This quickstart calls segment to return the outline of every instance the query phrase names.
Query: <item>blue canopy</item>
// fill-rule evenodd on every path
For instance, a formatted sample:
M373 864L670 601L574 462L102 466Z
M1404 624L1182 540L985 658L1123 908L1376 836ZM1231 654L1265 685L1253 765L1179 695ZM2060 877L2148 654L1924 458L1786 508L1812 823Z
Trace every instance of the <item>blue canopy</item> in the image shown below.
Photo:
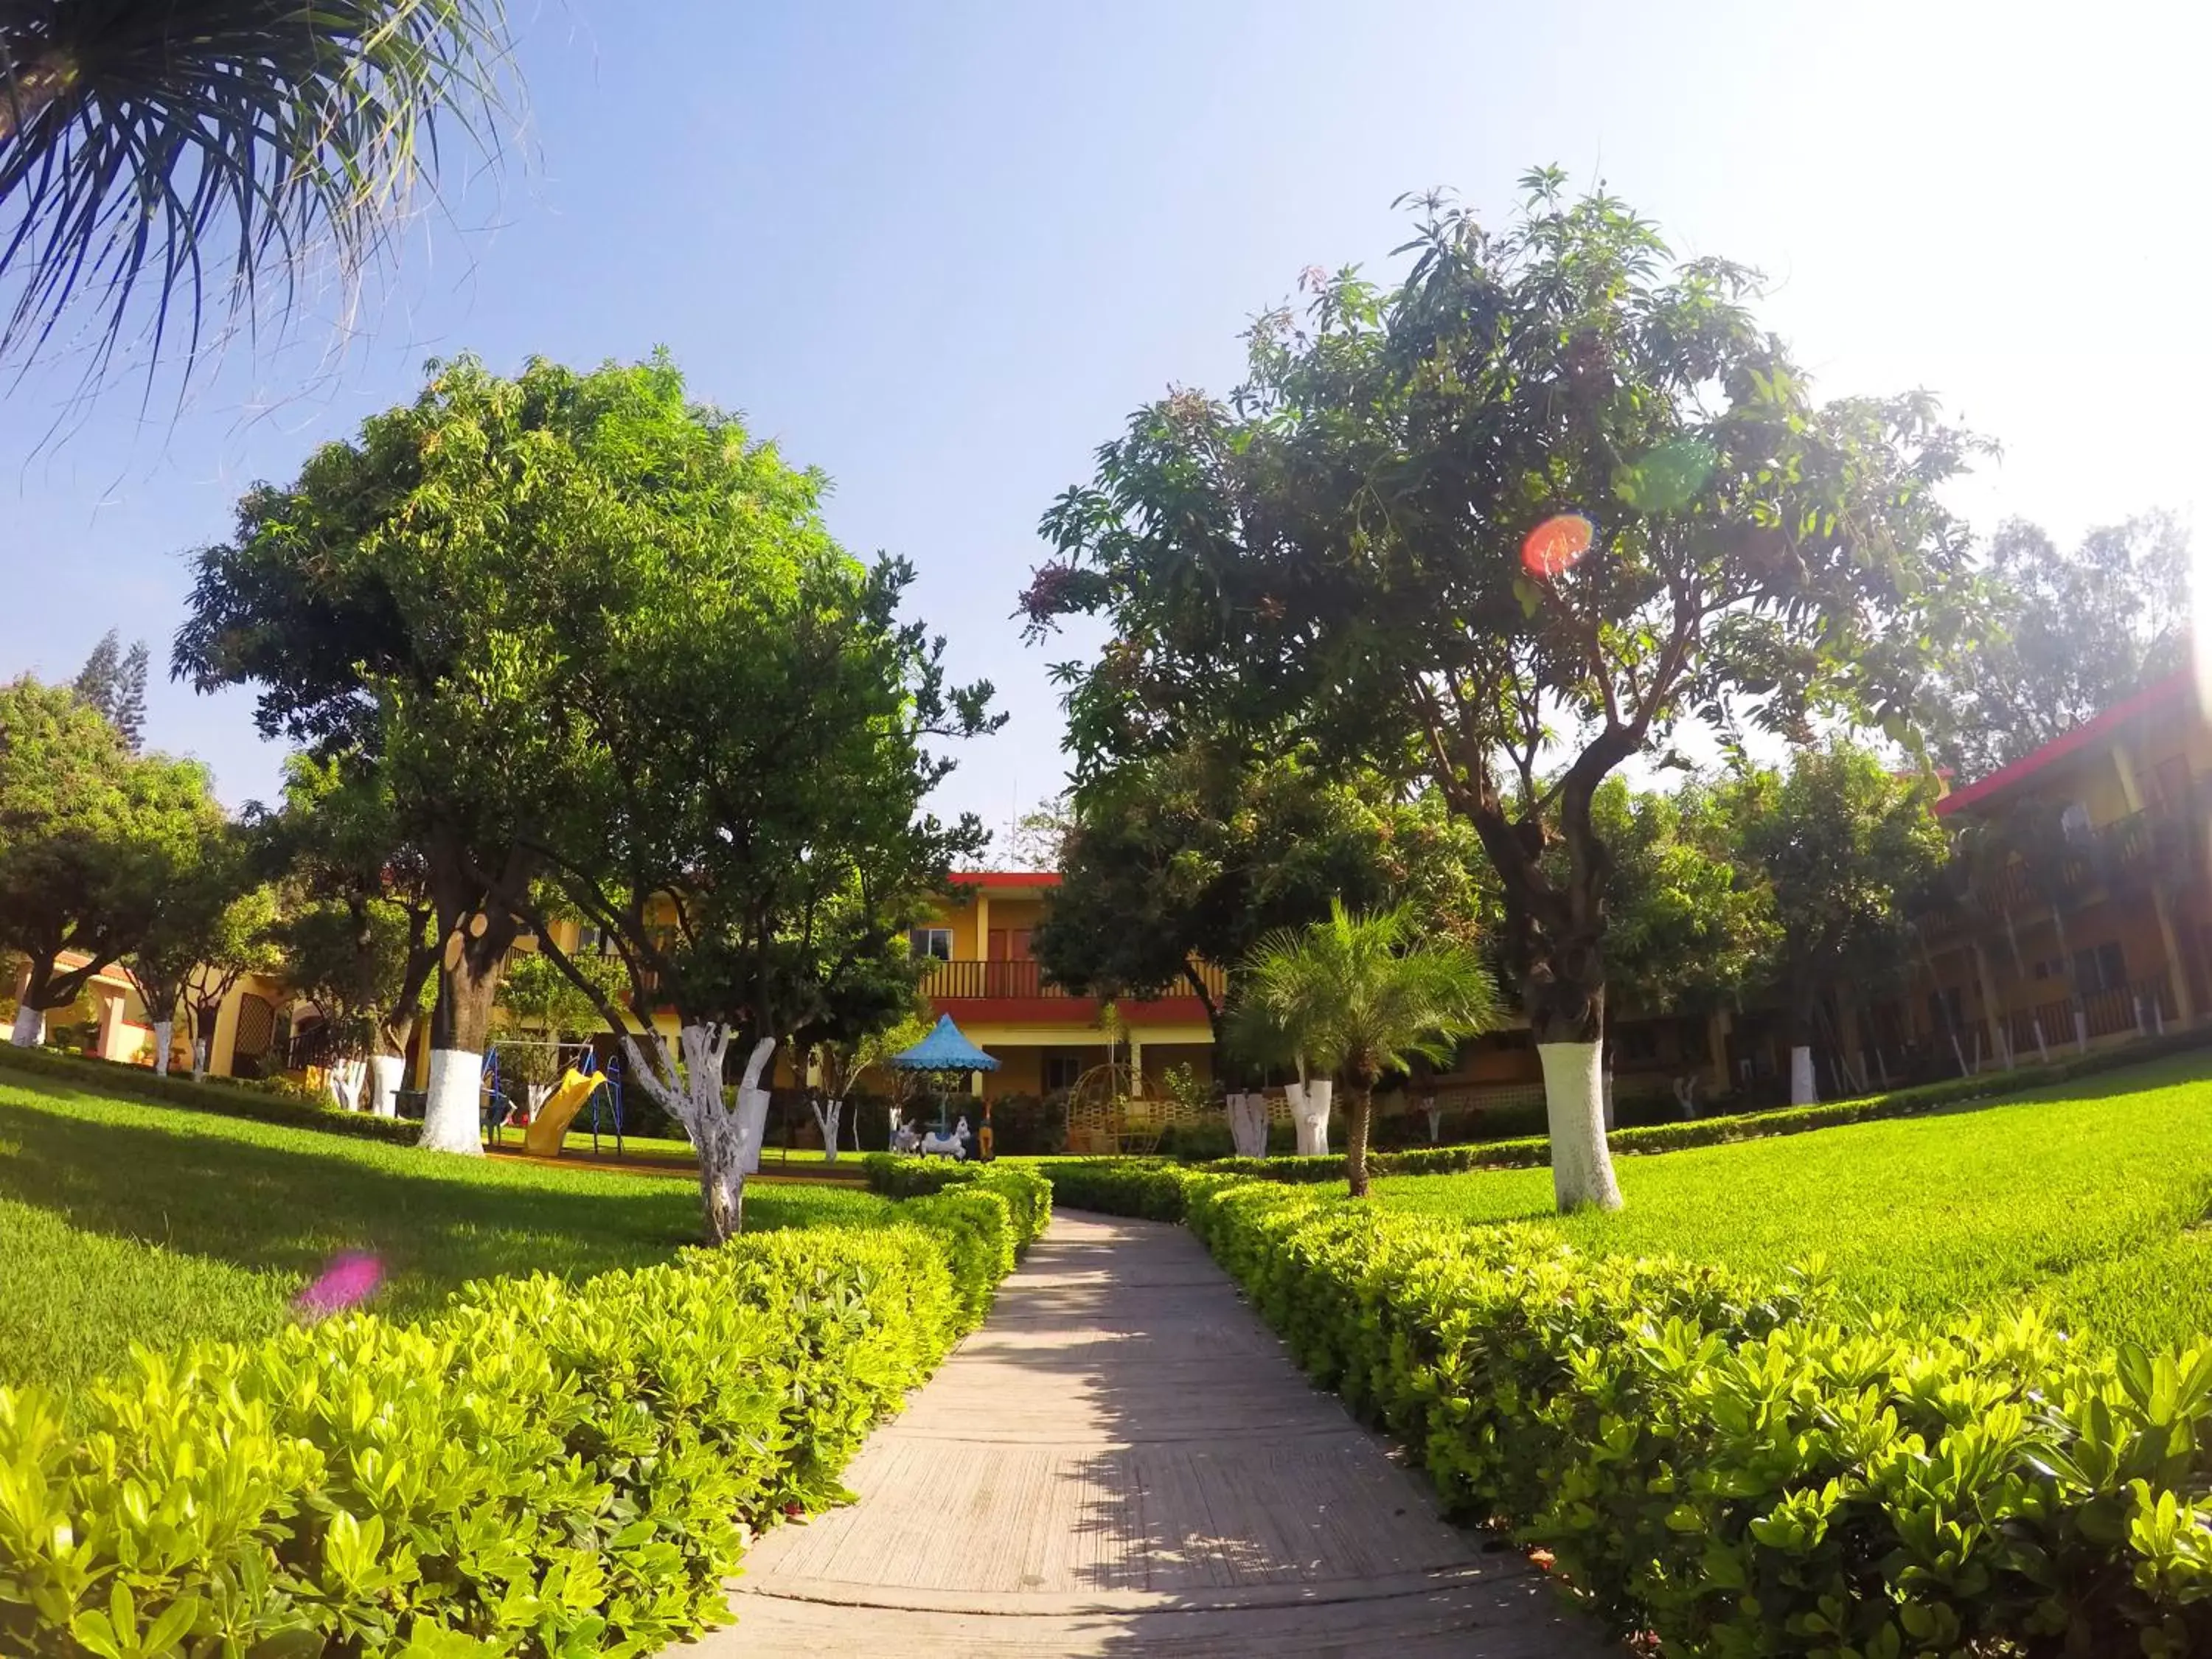
M917 1071L996 1071L1000 1062L969 1042L948 1015L941 1015L938 1024L925 1039L890 1059L888 1064L897 1068Z

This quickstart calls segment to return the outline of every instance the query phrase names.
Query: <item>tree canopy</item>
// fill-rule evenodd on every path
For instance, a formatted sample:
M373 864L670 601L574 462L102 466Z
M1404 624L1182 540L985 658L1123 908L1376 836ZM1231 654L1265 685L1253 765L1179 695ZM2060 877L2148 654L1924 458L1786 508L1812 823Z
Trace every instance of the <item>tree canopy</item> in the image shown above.
M96 644L72 686L79 696L112 722L131 751L136 754L142 745L150 652L143 641L136 642L126 651L121 647L118 629L110 629Z
M2150 514L2089 532L2071 551L2063 550L2042 529L2020 520L2001 525L1977 565L1978 579L1963 599L1929 715L1935 757L1963 778L1978 777L2024 757L2140 690L2145 683L2185 665L2190 624L2188 532L2170 514Z
M177 669L202 689L252 683L261 728L376 778L390 796L396 834L420 852L443 949L433 1026L433 1090L425 1142L462 1150L476 1146L471 1067L487 1043L499 975L574 792L598 787L594 744L631 742L590 705L591 665L672 646L687 611L658 612L677 574L720 569L728 591L693 624L697 653L729 666L762 617L793 600L830 545L814 511L821 478L786 467L770 447L750 442L736 417L687 398L681 375L665 357L583 373L538 360L509 380L467 358L436 366L416 402L371 418L356 441L325 446L287 488L258 487L241 501L234 538L201 552L189 616L177 639ZM669 764L659 753L618 747L606 763L617 771ZM682 750L699 732L664 725L652 735Z
M1675 263L1655 228L1608 195L1569 200L1556 170L1530 175L1523 213L1499 234L1439 197L1419 198L1411 270L1387 291L1353 269L1314 280L1305 313L1273 312L1251 331L1249 378L1224 401L1182 390L1138 412L1100 454L1095 479L1058 500L1042 526L1055 550L1023 601L1037 629L1075 612L1103 616L1113 636L1097 662L1063 665L1079 779L1212 727L1312 738L1325 753L1424 775L1480 836L1504 893L1503 952L1540 1043L1593 1045L1603 1032L1608 852L1592 819L1597 787L1630 757L1662 747L1684 722L1804 734L1822 712L1901 729L1928 675L1932 619L1960 571L1966 539L1936 495L1974 450L1924 396L1818 403L1782 344L1755 321L1755 274L1714 257ZM1554 1169L1564 1202L1616 1203L1593 1080L1580 1100L1553 1099Z
M1893 980L1909 955L1906 902L1926 885L1948 857L1947 839L1930 811L1931 787L1920 777L1893 775L1871 750L1840 739L1796 752L1787 773L1759 769L1740 776L1728 787L1728 802L1744 860L1769 893L1776 929L1765 975L1786 1008L1793 1048L1810 1048L1824 997L1843 981L1869 988ZM1793 1095L1810 1095L1810 1069L1793 1079Z
M30 969L21 1007L32 1016L70 1004L97 974L145 939L174 880L198 865L208 838L220 832L223 818L199 764L158 755L133 757L112 724L70 690L24 678L0 689L0 944L27 957ZM19 1019L16 1039L36 1042L36 1018ZM71 967L60 965L64 953L79 958Z
M1480 848L1433 796L1405 801L1388 781L1369 772L1335 781L1303 757L1252 759L1225 747L1194 745L1096 774L1076 794L1061 855L1062 884L1049 893L1031 948L1054 981L1087 994L1153 996L1179 987L1200 997L1218 1036L1223 1009L1196 963L1236 969L1267 933L1327 920L1333 900L1362 909L1410 905L1425 927L1470 940L1480 930L1483 901Z

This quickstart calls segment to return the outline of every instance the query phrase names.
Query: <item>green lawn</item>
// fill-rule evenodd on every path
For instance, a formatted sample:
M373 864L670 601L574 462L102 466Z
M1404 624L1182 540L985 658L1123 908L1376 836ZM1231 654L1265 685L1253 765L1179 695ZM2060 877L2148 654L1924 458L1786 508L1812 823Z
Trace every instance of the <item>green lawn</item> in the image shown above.
M660 1259L699 1237L698 1195L690 1182L462 1158L103 1097L31 1080L0 1079L0 1383L38 1380L63 1385L121 1365L134 1339L160 1346L198 1336L238 1338L264 1333L290 1318L290 1298L340 1251L367 1250L381 1258L389 1275L374 1305L404 1318L422 1313L467 1279L544 1270L574 1277ZM747 1193L747 1224L775 1227L886 1211L889 1201L854 1188L760 1186Z
M1489 1221L1522 1220L1556 1229L1582 1249L1609 1254L1669 1254L1768 1272L1824 1256L1844 1291L1864 1302L1933 1316L2038 1304L2069 1328L2106 1341L2169 1342L2212 1332L2212 1057L2197 1054L2035 1091L2016 1103L1618 1161L1626 1208L1618 1214L1555 1218L1547 1169L1389 1178L1375 1184L1378 1200L1394 1206Z

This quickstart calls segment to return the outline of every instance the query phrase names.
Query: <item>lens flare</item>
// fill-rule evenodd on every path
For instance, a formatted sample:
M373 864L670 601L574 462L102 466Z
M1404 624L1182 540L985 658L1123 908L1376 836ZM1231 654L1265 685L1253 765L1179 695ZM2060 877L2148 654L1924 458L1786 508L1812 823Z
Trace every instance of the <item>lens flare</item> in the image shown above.
M294 1303L295 1310L307 1318L319 1318L354 1307L371 1296L381 1282L384 1269L377 1256L361 1253L347 1253L337 1255L318 1278L297 1294Z
M1717 452L1709 444L1694 438L1677 438L1652 448L1638 463L1618 469L1613 481L1616 495L1641 513L1674 512L1689 504L1718 465Z
M1522 546L1522 561L1525 570L1533 576L1547 580L1571 569L1589 550L1595 537L1595 526L1587 516L1578 513L1565 513L1544 520L1529 532Z

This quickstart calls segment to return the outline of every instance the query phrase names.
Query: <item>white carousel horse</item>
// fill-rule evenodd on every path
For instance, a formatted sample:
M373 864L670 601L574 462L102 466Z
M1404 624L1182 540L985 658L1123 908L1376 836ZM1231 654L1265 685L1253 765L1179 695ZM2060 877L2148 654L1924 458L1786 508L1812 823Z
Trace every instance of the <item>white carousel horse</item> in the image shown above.
M940 1135L933 1130L922 1138L920 1149L922 1157L945 1156L958 1160L964 1159L970 1133L966 1117L962 1116L951 1134Z
M918 1152L923 1145L921 1132L902 1121L895 1127L890 1140L890 1150L896 1153L909 1155Z

